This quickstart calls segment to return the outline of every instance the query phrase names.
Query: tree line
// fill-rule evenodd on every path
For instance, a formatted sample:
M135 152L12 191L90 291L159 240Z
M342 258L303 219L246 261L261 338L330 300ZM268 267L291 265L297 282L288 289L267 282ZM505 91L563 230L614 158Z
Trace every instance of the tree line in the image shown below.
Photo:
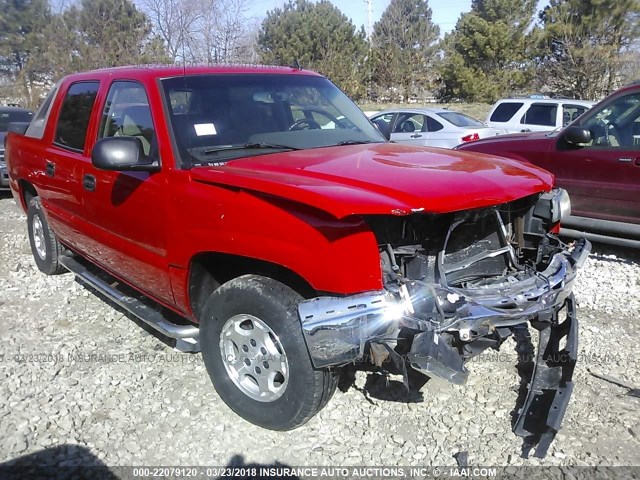
M640 0L552 0L539 12L536 0L472 0L471 11L461 14L453 30L442 38L427 0L391 0L368 39L363 27L358 28L330 1L291 0L282 7L271 10L260 24L253 24L248 16L249 0L125 0L79 0L55 12L48 0L0 0L0 74L6 86L29 107L37 104L45 88L65 74L100 67L146 63L230 63L243 62L301 66L321 72L354 98L395 102L430 97L448 101L492 102L504 96L537 92L583 99L598 99L632 78L640 69Z

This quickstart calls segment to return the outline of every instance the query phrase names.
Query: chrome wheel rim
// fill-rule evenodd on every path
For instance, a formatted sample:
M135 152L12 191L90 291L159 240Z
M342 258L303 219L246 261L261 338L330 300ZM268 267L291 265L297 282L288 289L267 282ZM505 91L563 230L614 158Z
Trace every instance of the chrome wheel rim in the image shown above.
M287 387L289 376L289 367L287 358L281 343L271 328L263 321L252 315L243 314L233 316L223 326L220 339L220 349L222 360L228 375L237 387L246 395L254 400L262 402L271 402L281 397Z
M44 228L40 219L38 215L34 215L32 223L33 231L33 237L35 249L40 259L45 260L46 258L46 241L45 237Z

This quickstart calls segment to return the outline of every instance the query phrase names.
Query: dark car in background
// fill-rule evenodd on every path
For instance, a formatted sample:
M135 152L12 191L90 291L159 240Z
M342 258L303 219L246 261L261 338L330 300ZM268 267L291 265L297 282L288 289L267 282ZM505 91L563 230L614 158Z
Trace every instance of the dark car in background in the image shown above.
M21 123L26 122L26 123L30 122L33 116L33 112L27 109L9 106L2 106L0 109L0 189L9 189L9 179L5 161L5 151L4 142L10 123L19 122Z
M539 132L508 135L461 144L458 149L498 155L531 163L550 171L555 175L557 186L567 189L571 198L572 214L563 220L561 233L571 237L586 237L593 241L640 248L640 83L634 83L613 93L563 129L545 133Z

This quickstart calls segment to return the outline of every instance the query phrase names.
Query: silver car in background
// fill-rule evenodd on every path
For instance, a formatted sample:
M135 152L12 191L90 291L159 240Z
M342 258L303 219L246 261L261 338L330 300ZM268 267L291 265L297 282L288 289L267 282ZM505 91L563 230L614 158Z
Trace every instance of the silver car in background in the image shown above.
M442 108L414 108L410 109L397 109L381 111L369 118L381 131L390 133L390 140L394 142L425 146L445 148L452 148L462 143L507 133L502 129L494 128L466 114Z

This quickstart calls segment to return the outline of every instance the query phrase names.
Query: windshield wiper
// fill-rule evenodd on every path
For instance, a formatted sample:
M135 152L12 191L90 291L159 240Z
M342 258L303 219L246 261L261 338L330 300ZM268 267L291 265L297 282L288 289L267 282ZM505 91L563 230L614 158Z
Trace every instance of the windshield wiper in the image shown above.
M346 140L337 143L333 146L355 145L365 144L376 143L383 143L381 142L369 140L364 141L362 140Z
M301 150L300 148L287 145L276 144L263 142L248 142L248 143L237 145L225 145L205 150L203 153L206 155L227 151L239 150L262 149L270 149L287 150L291 151L296 150Z

